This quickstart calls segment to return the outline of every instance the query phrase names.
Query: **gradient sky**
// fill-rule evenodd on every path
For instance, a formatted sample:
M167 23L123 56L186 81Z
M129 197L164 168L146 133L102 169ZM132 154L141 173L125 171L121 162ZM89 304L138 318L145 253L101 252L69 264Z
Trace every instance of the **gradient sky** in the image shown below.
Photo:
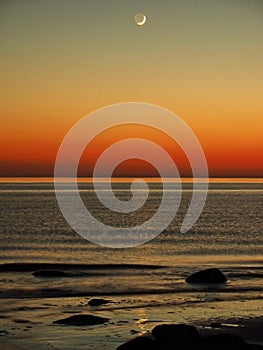
M60 144L68 130L80 119L92 111L113 103L136 101L152 103L170 110L182 118L193 129L201 144L207 158L210 176L230 176L259 177L263 175L263 0L255 0L69 0L0 0L0 66L1 72L0 99L1 133L0 176L52 176L55 158ZM90 154L80 175L91 175L93 165L101 149L123 137L136 136L136 126L130 130L114 129L100 136L88 148ZM153 130L150 138L160 143L178 161L183 175L190 175L183 155L177 158L171 141L164 135L157 136ZM138 175L138 164L131 161L123 171L119 167L117 175ZM142 28L135 24L133 18L136 12L143 12L149 17L147 22ZM143 174L152 175L150 168L140 165ZM140 135L148 135L143 130L137 130Z

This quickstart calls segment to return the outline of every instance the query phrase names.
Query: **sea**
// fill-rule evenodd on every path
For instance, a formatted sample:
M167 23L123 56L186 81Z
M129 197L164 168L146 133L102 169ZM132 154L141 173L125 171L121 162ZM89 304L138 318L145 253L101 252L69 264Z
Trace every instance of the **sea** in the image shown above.
M58 318L70 313L88 312L113 317L113 323L105 330L93 332L88 347L82 336L78 338L78 349L113 349L133 331L135 335L151 328L155 323L165 321L195 322L224 315L228 317L254 317L262 314L263 240L263 179L210 179L206 202L199 218L188 232L181 233L180 228L192 198L193 184L189 178L182 181L182 196L178 212L172 222L154 238L143 244L126 248L111 248L91 242L74 231L64 218L58 204L52 179L11 178L0 181L0 237L1 241L0 276L1 321L5 320L0 332L22 338L21 334L26 331L32 335L27 339L38 348L47 339L36 335L32 328L41 326L34 324L34 309L45 330L50 348L55 349L76 349L75 335L60 328L55 332L49 325ZM101 204L90 179L80 179L78 186L79 192L85 206L97 220L112 228L124 226L128 229L149 220L159 208L163 194L163 186L159 179L145 179L148 185L147 202L134 213L121 213L112 212ZM192 273L210 267L217 267L227 276L228 282L220 285L190 285L184 281ZM132 198L130 179L114 179L112 186L113 192L120 201L127 202ZM110 299L110 304L93 310L86 303L93 297ZM38 276L36 272L43 271L62 271L65 276ZM68 196L73 195L65 180L65 187L60 189ZM113 324L123 325L123 331L112 330ZM102 181L100 189L107 196L107 190ZM138 191L137 196L144 196L146 189ZM15 317L21 320L14 328ZM137 313L130 316L129 310ZM97 235L104 235L103 229ZM31 323L25 323L31 317Z

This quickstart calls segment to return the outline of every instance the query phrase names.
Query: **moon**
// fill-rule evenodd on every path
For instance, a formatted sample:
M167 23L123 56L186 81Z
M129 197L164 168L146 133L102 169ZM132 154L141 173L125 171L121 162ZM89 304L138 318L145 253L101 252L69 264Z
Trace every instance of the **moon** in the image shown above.
M143 26L146 22L147 18L145 14L141 13L137 13L134 17L135 23L139 26Z

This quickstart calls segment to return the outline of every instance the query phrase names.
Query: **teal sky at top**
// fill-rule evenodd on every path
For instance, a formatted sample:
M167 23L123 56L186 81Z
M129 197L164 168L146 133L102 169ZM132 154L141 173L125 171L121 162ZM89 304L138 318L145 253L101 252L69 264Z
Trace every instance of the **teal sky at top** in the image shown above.
M210 69L226 74L238 68L249 70L254 76L261 67L263 48L262 42L263 34L263 2L259 0L157 0L117 0L58 0L2 0L0 4L0 21L1 67L7 82L13 75L17 79L26 72L52 74L61 73L59 77L67 82L68 77L77 76L88 78L89 73L107 76L107 70L113 70L118 74L137 73L138 84L143 79L142 72L147 76L151 74L164 75L170 78L187 79L191 79L191 75L199 75ZM142 28L135 25L133 17L136 12L144 12L149 20Z

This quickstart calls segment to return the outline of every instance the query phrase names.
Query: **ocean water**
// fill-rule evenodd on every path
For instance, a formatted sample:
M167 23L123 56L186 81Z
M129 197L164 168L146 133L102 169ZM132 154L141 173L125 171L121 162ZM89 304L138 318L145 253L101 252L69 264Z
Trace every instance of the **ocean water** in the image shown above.
M218 182L210 183L206 204L200 217L194 226L186 233L180 233L179 229L189 204L192 193L192 183L183 183L183 193L180 208L173 222L157 237L148 243L130 248L114 249L96 245L86 240L73 231L62 216L55 197L53 182L40 183L36 182L0 183L0 195L1 209L0 224L1 252L0 263L51 263L91 265L96 264L133 264L166 266L172 270L163 270L144 271L145 280L142 285L140 277L142 269L124 269L120 272L105 270L101 267L89 272L89 288L91 288L92 275L96 277L93 285L95 293L128 292L131 280L134 288L140 290L147 288L169 288L170 274L174 274L174 268L179 274L179 280L196 268L208 264L223 264L227 268L241 266L247 263L251 265L262 262L263 244L263 182ZM96 218L113 227L123 225L127 227L141 223L150 218L158 208L162 197L162 185L158 182L149 182L149 196L144 206L135 213L127 214L115 213L102 206L95 194L92 182L79 183L79 189L84 202ZM131 199L130 182L113 182L113 188L117 197L122 200ZM130 283L126 286L121 277L126 274ZM66 183L63 190L67 196L71 196ZM250 269L247 273L251 275L255 272ZM83 270L78 274L83 277ZM85 288L85 283L81 285Z
M55 195L53 183L0 183L0 196L1 210L0 214L1 262L63 262L92 263L117 262L143 262L163 264L174 264L180 261L180 256L202 255L231 256L261 256L263 251L263 216L262 212L263 202L263 182L240 182L210 183L206 204L198 221L187 233L182 234L179 229L188 207L192 192L192 183L183 183L183 193L180 208L174 220L157 238L139 247L122 249L109 249L95 245L84 239L74 232L66 222L60 211ZM157 210L162 197L162 187L160 183L149 182L150 191L147 202L141 209L134 213L126 214L115 213L102 206L96 196L91 183L80 183L79 188L83 200L92 214L99 220L113 227L123 226L128 227L140 224L149 219ZM113 183L113 188L117 197L123 201L131 199L130 184L126 182ZM64 191L66 196L72 196L65 183ZM99 236L104 232L97 232Z
M55 332L50 323L64 314L95 310L83 308L89 298L98 296L110 298L111 303L94 312L115 320L109 328L99 328L101 332L92 333L89 348L80 335L78 342L78 349L113 349L123 340L127 339L131 327L138 333L161 321L184 322L223 315L227 317L253 317L261 314L263 293L262 283L263 271L263 181L231 181L223 182L210 182L206 204L199 219L187 233L182 234L179 229L190 202L192 191L192 182L184 183L181 203L177 215L170 225L157 237L149 242L135 247L112 249L91 243L74 232L66 222L57 204L53 183L49 182L6 182L0 184L0 200L1 204L0 223L1 254L0 259L0 294L3 328L12 335L14 318L18 311L23 314L19 317L42 318L41 331L33 332L29 329L16 328L15 334L24 331L31 332L31 341L44 342L36 334L44 330L49 341L57 349L74 349L76 345L76 335L60 328ZM138 212L129 214L114 213L100 205L91 182L80 182L79 187L81 196L87 207L97 219L113 227L123 226L128 227L141 223L150 218L158 208L162 197L162 184L151 181L149 185L150 190L147 202ZM185 282L185 278L194 272L206 267L219 267L228 278L228 283L221 285L190 285ZM130 182L113 182L113 188L117 197L123 201L131 199ZM47 278L33 276L34 272L43 269L53 269L67 272L67 277ZM121 333L114 328L121 320L128 325ZM136 315L141 312L144 316L144 327L140 324ZM72 196L65 182L64 195ZM107 341L112 338L111 347ZM41 327L37 323L31 327ZM132 317L128 311L135 312ZM56 299L56 303L48 301ZM112 335L113 328L116 336Z

